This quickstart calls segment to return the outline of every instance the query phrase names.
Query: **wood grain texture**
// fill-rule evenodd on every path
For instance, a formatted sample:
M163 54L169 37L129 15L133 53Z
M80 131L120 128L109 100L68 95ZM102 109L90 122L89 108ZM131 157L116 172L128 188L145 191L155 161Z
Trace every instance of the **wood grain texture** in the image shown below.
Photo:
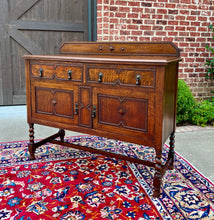
M114 42L92 42L88 43L86 47L82 46L82 45L86 44L86 43L82 42L74 42L71 46L70 42L64 42L60 48L60 53L63 54L101 54L108 55L106 54L115 55L135 55L140 56L138 55L155 56L166 56L164 57L170 56L179 57L180 53L179 49L173 44L170 42L127 42L126 44L122 43Z

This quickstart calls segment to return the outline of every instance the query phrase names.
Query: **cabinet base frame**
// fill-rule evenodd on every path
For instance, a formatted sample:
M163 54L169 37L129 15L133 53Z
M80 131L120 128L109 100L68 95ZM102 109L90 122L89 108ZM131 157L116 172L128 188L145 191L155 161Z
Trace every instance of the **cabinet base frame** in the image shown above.
M64 141L65 131L61 129L55 134L35 143L34 140L34 124L30 123L29 125L30 127L29 132L30 141L28 147L28 148L30 155L30 160L35 160L35 154L36 148L37 148L43 145L48 142L51 143L68 147L81 150L86 151L97 154L101 154L106 156L128 161L135 163L142 164L150 167L154 167L155 169L155 173L153 181L154 190L153 193L153 197L158 198L160 195L161 180L167 169L171 169L170 170L174 168L174 142L175 134L174 130L170 136L170 147L168 155L168 158L164 165L163 163L162 165L161 158L156 158L156 162L152 162L145 160L114 153L102 150L84 146L79 145L70 143ZM60 137L60 140L54 140L59 137Z

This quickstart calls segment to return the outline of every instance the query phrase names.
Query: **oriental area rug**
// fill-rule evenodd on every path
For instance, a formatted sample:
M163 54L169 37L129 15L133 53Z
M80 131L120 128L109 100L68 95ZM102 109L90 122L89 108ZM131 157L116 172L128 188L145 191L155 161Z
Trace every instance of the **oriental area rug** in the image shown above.
M161 196L158 198L152 198L154 168L150 168L145 166L90 153L52 144L46 144L36 150L36 161L29 161L29 156L27 148L28 142L23 140L22 142L4 143L0 144L0 219L23 220L70 219L68 220L113 219L119 220L126 219L148 220L161 219L214 219L214 184L197 171L192 165L178 154L175 157L175 169L171 171L167 171L163 179L161 191ZM80 136L65 139L68 142L105 150L135 157L144 158L150 161L154 161L155 154L153 148L138 145L94 136ZM166 159L168 151L166 144L163 148L164 161Z

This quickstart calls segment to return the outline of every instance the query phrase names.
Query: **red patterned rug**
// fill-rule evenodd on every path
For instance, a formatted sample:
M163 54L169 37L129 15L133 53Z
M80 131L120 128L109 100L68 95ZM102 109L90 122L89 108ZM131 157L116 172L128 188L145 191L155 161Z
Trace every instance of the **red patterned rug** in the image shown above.
M157 199L152 198L154 168L150 168L145 166L89 153L51 144L47 144L37 149L36 154L37 160L30 162L27 147L27 141L13 143L0 143L0 219L18 219L22 220L47 219L71 219L75 220L86 219L135 219L139 220L156 219L214 219L214 184L207 179L194 168L183 158L177 153L175 159L175 170L171 171L167 171L163 180L161 197ZM148 147L102 138L91 136L83 136L66 139L68 142L77 143L84 145L131 156L142 157L152 161L154 160L154 150ZM165 158L167 157L168 147L164 146L163 153Z

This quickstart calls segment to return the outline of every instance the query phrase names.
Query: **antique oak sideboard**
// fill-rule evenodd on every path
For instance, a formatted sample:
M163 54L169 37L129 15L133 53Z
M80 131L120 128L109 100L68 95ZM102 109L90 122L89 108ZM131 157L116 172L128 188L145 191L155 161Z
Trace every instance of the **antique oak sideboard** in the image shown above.
M150 166L155 168L155 173L153 182L154 188L154 196L158 197L160 194L161 179L167 169L173 169L174 153L174 137L176 122L176 101L178 70L178 64L180 60L179 49L173 44L169 42L131 42L127 43L119 42L65 42L60 48L60 54L51 56L47 55L24 55L26 72L27 112L30 136L29 149L31 160L35 159L35 151L37 147L49 142L118 158ZM65 130L70 130L149 146L154 148L156 153L154 162L148 161L138 158L134 158L101 150L71 144L64 141ZM34 142L34 123L59 128L59 132L38 142ZM170 148L167 162L162 165L162 146L170 135Z

